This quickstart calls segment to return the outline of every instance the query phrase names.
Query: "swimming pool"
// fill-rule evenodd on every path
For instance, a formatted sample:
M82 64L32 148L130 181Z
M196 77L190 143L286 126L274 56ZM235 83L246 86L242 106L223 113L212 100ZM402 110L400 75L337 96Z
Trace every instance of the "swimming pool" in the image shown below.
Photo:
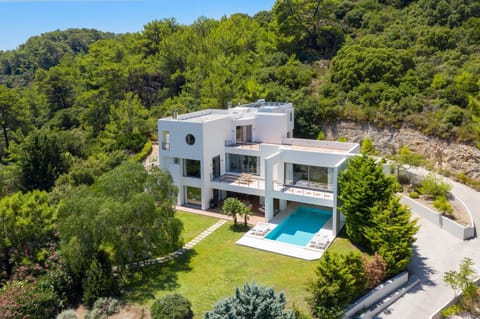
M289 216L284 220L278 226L265 236L265 238L269 239L305 247L317 231L318 232L332 216L332 212L327 210L302 206L300 206Z

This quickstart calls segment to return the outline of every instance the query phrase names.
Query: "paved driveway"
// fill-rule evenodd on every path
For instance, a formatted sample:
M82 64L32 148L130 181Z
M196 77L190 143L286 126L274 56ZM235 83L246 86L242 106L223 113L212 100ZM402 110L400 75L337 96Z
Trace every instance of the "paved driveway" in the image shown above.
M425 219L419 218L420 228L414 248L414 257L408 268L410 272L420 280L420 284L413 288L375 318L390 318L394 319L417 318L428 318L454 296L453 290L445 285L442 278L445 272L457 268L464 257L471 257L476 267L480 269L480 240L478 236L468 241L463 241L440 229ZM472 212L475 226L480 228L480 193L457 182L449 181L452 185L452 192L468 206Z

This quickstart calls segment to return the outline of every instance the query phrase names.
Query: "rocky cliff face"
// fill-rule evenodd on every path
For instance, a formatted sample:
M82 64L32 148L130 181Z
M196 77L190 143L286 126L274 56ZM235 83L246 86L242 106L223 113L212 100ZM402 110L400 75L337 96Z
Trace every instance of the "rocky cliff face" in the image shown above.
M478 148L466 145L446 142L437 138L426 136L414 130L406 128L396 129L382 129L366 124L363 125L351 122L340 122L335 124L323 126L327 139L337 139L342 136L353 142L361 142L367 135L374 143L376 148L384 154L392 155L397 153L404 144L413 152L421 154L428 160L432 162L435 168L445 170L455 174L464 173L468 176L475 179L480 180L480 151Z

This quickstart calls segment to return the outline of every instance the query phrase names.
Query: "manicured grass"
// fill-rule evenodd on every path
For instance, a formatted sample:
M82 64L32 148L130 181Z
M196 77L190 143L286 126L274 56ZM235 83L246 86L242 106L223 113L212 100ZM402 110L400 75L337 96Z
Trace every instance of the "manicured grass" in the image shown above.
M182 221L184 228L182 235L185 244L197 236L202 232L214 224L218 221L218 219L211 217L199 215L181 211L177 211L175 217Z
M345 231L344 227L342 230L335 239L328 249L329 253L334 253L345 254L351 251L355 251L362 252L362 250L357 247L358 246L353 245L351 241L348 238Z
M279 255L237 245L234 243L245 233L235 231L229 222L195 246L193 250L177 259L166 264L153 266L136 273L129 278L125 290L125 298L129 301L149 305L155 297L160 297L166 294L176 292L182 294L192 302L194 312L198 318L203 317L205 312L212 309L214 303L221 298L232 295L236 286L242 287L245 282L254 282L273 287L277 291L284 291L290 306L294 304L301 309L307 311L308 307L305 301L307 280L314 277L315 261L307 261ZM186 223L186 230L189 231Z

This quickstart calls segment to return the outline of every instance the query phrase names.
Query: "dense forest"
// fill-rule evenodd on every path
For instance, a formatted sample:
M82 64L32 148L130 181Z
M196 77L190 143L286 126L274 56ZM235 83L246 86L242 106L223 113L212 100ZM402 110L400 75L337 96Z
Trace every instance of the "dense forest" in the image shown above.
M480 147L480 3L476 0L277 0L272 9L254 15L236 14L218 20L200 17L190 25L181 25L173 18L148 22L140 33L114 34L88 29L74 29L52 32L33 37L15 50L0 52L0 212L8 216L8 208L23 203L39 206L49 219L59 218L52 208L80 191L92 197L95 192L106 194L102 186L110 177L99 177L120 165L120 171L136 170L121 165L136 153L148 152L148 140L156 138L155 127L157 118L170 115L175 108L181 113L207 108L220 108L261 99L292 102L296 109L296 137L316 138L322 130L321 124L344 119L386 127L408 126L425 134ZM14 256L5 248L13 247L12 239L1 239L0 246L1 279L11 279L17 267L30 259L39 261L42 256L22 256L22 244L15 247ZM37 231L47 237L28 239L57 244L59 236L55 229Z

